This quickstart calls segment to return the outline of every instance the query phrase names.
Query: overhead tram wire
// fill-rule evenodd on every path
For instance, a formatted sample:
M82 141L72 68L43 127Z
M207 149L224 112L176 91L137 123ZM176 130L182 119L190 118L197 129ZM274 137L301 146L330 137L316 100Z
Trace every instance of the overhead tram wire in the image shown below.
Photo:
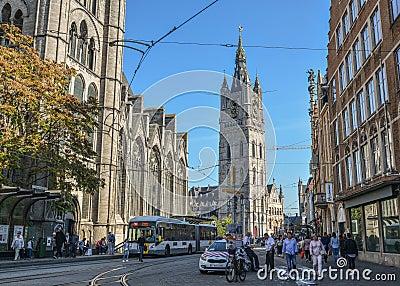
M169 31L161 37L155 41L151 40L152 41L148 41L128 40L130 39L122 40L116 40L109 43L110 46L114 46L118 45L119 42L123 42L123 43L127 42L146 46L147 48L143 51L139 49L125 45L119 45L121 46L135 50L140 52L142 55L134 72L129 84L129 88L131 85L138 71L152 48L157 44L174 32L189 22L209 8L218 2L220 0L216 0L211 3L189 18L179 25L174 27Z

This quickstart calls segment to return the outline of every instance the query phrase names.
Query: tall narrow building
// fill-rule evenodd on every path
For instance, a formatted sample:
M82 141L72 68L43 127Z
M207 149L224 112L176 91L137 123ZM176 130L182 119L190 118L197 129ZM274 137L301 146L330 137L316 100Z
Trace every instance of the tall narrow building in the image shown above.
M220 218L231 214L235 223L243 224L244 231L254 229L253 206L251 202L264 193L266 186L266 163L264 122L261 86L257 75L253 89L246 65L246 55L242 43L241 27L236 55L234 75L230 89L225 77L221 89L220 110L219 168L219 184L222 196L228 201L219 211Z

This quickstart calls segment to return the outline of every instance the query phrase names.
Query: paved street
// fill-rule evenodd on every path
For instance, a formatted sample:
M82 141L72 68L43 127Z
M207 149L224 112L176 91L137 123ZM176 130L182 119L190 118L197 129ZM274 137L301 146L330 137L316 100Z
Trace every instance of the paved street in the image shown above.
M191 285L202 286L229 285L223 273L200 274L198 267L199 254L188 256L177 256L166 258L147 258L143 263L139 263L136 258L131 258L128 263L122 263L120 258L101 257L102 260L88 260L84 257L75 259L51 260L45 260L33 262L25 262L12 266L14 262L0 261L0 285L127 285ZM373 278L375 274L390 273L396 274L397 282L393 281L378 282L374 281L331 281L327 276L323 281L313 282L315 281L292 280L282 281L275 276L273 285L345 285L350 283L354 285L397 285L400 277L400 269L367 263L358 262L359 269L369 268L373 271L369 276ZM257 278L257 273L251 272L247 275L245 282L238 282L245 285L261 285L272 284L269 279L262 281ZM286 269L282 258L276 257L275 261L277 269ZM300 259L299 270L307 269L312 266ZM262 266L264 262L264 257L261 251L257 251ZM331 260L324 268L330 265L334 266Z

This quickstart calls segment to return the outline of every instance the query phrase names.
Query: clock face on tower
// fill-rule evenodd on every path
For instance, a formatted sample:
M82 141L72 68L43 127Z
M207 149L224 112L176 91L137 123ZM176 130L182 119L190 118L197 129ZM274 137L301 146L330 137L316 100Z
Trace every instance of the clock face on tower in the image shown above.
M231 103L230 110L231 116L232 118L236 118L238 115L238 108L236 102L232 101Z

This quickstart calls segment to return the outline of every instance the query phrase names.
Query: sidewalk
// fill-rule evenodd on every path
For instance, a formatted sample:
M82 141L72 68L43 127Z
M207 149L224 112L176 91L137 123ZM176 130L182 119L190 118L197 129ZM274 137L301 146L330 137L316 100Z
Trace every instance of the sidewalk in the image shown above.
M0 260L0 269L3 269L16 267L23 266L25 267L31 265L45 265L49 264L68 263L87 261L107 260L112 259L122 259L122 254L116 254L112 255L103 255L81 256L76 256L76 258L71 258L71 257L55 259L51 257L41 258L24 259L16 261L13 258Z

